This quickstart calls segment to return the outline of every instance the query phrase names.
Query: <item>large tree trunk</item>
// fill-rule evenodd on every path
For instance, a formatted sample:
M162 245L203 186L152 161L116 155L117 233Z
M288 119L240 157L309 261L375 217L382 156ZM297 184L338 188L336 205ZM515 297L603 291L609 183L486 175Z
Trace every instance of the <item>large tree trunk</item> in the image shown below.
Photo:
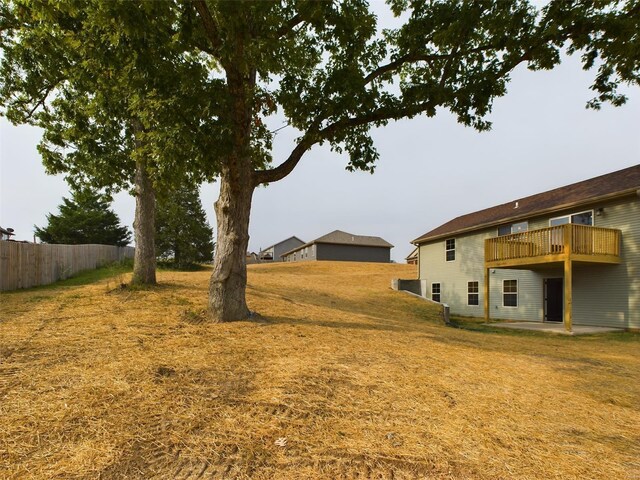
M248 234L251 204L254 187L250 162L232 162L232 169L224 168L220 178L220 194L215 206L217 221L217 240L213 271L210 281L209 292L209 315L213 321L223 322L246 319L250 314L245 298L247 278L246 267L246 255L249 238Z
M212 320L222 322L246 319L250 314L246 301L246 285L247 281L246 256L249 239L249 225L251 205L255 182L252 160L251 136L254 113L254 99L257 70L249 66L245 53L245 42L250 39L242 33L234 38L233 59L224 66L226 72L228 93L231 99L226 119L231 128L230 135L231 148L227 157L220 170L220 193L215 205L217 221L217 244L209 290L209 315ZM248 21L243 12L238 18L240 23Z
M155 192L144 163L137 161L135 178L136 202L134 225L135 251L134 258L134 267L132 284L152 285L156 283L155 225Z

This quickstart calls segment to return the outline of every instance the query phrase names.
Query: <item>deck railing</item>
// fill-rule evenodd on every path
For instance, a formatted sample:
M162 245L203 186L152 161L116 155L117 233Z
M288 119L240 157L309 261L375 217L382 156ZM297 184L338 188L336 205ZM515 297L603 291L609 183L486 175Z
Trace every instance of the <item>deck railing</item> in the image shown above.
M573 224L565 224L546 228L492 238L485 241L485 262L521 259L532 257L567 254L620 256L620 231L612 229Z

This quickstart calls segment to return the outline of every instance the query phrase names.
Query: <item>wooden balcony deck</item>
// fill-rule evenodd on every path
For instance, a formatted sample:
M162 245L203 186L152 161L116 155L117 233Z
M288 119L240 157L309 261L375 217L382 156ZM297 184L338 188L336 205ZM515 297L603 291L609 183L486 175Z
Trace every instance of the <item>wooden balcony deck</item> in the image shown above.
M541 264L558 263L569 260L573 262L616 264L620 263L620 244L621 234L620 230L573 224L567 224L492 238L485 241L485 268L520 268L534 267Z

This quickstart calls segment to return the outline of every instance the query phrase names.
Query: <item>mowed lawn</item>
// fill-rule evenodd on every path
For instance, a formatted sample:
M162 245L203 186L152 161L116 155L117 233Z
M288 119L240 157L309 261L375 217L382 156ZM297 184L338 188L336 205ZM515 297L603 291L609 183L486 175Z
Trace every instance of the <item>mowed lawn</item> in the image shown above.
M413 266L321 262L305 264L256 265L249 267L249 307L262 315L254 320L218 325L202 321L210 272L160 272L160 286L145 291L119 287L128 274L85 285L37 289L0 295L0 479L72 478L137 479L412 479L416 478L521 479L629 479L640 478L640 334L622 334L576 337L471 330L443 326L437 309L423 300L390 289L391 277L414 278Z

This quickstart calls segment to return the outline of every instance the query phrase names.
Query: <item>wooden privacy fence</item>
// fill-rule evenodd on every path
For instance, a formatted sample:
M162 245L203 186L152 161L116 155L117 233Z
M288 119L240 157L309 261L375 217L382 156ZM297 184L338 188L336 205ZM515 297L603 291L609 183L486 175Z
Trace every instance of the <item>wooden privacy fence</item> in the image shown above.
M0 241L0 292L49 284L69 277L81 271L95 269L106 264L134 257L134 247L122 247L92 244L82 245L60 245L24 243L8 241Z

